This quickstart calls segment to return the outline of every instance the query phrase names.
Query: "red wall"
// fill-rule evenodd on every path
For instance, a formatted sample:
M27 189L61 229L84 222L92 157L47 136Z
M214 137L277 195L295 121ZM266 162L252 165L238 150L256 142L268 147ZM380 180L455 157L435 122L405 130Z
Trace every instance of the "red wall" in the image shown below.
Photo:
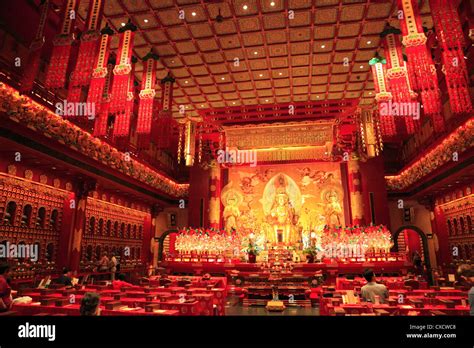
M389 216L386 183L384 176L384 165L382 155L368 160L365 162L360 162L360 169L362 180L362 188L364 203L364 212L366 223L370 224L371 220L370 199L369 192L374 192L374 198L375 222L377 224L383 224L389 226L390 221Z
M209 225L208 208L209 210L209 170L204 170L196 165L191 168L190 173L189 202L189 214L188 223L190 227L205 227ZM200 226L200 213L201 199L203 199L204 208L203 211L203 225L205 226Z

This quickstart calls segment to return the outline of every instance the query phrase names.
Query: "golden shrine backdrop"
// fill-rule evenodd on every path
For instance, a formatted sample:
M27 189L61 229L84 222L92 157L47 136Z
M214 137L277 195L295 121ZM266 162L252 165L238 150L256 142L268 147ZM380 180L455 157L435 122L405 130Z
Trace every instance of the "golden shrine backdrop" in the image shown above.
M258 242L282 243L291 244L307 241L311 232L320 233L325 225L330 225L334 226L345 225L343 206L343 190L339 163L331 162L317 162L319 163L258 166L254 167L234 167L229 169L229 183L222 189L221 198L224 207L223 216L225 229L230 232L233 228L238 232L246 235L253 232Z

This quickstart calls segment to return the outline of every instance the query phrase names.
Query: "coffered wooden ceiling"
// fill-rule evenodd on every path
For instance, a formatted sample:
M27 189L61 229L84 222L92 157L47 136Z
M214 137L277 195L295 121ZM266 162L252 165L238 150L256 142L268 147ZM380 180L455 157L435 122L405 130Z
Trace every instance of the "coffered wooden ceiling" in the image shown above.
M391 17L391 24L397 26L396 13L396 1L369 0L151 0L105 0L104 18L116 31L130 19L138 28L135 38L135 55L140 58L146 55L151 49L160 56L157 73L158 78L163 78L169 71L176 80L174 95L175 117L183 117L178 112L178 105L185 105L186 115L198 116L201 110L242 107L247 106L343 100L357 98L361 104L371 103L375 94L370 69L368 62L380 48L380 34ZM421 1L421 11L427 28L432 27L428 1ZM79 15L84 19L89 0L81 0ZM136 70L137 79L141 79L142 64L138 63ZM118 37L114 37L112 48L117 49ZM220 14L223 20L219 23L215 18Z

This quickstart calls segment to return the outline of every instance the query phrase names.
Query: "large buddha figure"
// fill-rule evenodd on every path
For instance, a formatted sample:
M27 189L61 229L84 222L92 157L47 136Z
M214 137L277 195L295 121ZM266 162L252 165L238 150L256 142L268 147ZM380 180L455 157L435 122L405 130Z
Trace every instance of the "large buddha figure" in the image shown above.
M271 207L266 216L267 222L271 227L270 235L267 235L267 240L273 243L277 243L281 242L286 244L290 244L298 242L299 238L296 224L298 217L295 211L294 204L291 200L287 190L287 184L284 176L280 175L275 182L275 193Z

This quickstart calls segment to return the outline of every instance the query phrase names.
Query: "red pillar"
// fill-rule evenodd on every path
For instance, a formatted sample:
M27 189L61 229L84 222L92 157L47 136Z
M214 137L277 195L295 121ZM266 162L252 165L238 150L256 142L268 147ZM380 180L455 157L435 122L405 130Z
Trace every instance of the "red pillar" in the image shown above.
M443 211L440 206L436 205L434 209L434 219L432 222L432 226L433 232L437 234L439 248L437 257L439 265L448 264L452 261L452 254L449 245L448 237L449 237L446 223L446 219Z
M68 197L64 200L61 221L61 226L59 238L59 248L57 262L59 268L67 267L69 266L70 252L69 246L72 242L71 240L73 232L74 222L75 209L71 208L71 202L75 202L75 192L69 192Z

